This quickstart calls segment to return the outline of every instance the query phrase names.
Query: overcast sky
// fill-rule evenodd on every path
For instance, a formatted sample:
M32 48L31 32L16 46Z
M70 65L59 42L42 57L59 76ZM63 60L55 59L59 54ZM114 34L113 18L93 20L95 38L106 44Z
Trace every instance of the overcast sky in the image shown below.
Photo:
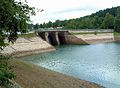
M40 9L44 9L44 11L42 12L37 13L36 16L32 16L31 19L33 22L34 23L41 23L50 21L54 21L58 19L62 20L74 18L78 18L86 15L90 15L91 13L95 13L97 11L102 10L108 8L119 6L120 6L120 0L27 0L30 6L33 6Z

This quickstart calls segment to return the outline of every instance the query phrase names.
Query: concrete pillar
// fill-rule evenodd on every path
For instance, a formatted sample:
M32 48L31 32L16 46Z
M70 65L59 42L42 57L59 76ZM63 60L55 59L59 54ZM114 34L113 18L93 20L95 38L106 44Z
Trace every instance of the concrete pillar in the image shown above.
M59 32L58 35L60 44L66 44L66 39L65 38L66 32Z
M60 45L59 37L58 36L58 32L55 32L56 39L57 43L57 45Z
M49 33L47 32L46 31L44 37L45 35L45 42L46 40L49 44L49 40L48 37Z
M41 31L43 32L38 32L39 36L46 41L51 44L54 45L66 44L66 37L65 36L69 34L68 31Z
M50 43L53 45L59 45L60 44L58 36L58 32L49 32L48 38Z

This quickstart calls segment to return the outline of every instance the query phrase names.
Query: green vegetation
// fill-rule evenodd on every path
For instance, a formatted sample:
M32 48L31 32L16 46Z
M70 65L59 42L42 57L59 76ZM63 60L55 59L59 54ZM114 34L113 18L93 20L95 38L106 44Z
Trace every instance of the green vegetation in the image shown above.
M27 34L20 34L17 36L27 38L35 37L37 35L34 33L31 33Z
M38 23L35 25L31 24L29 25L33 27L32 28L36 30L40 28L56 28L60 27L58 28L69 29L104 29L102 28L107 29L114 29L115 27L115 31L119 32L120 30L120 16L117 15L120 14L120 11L118 11L120 8L120 6L117 7L109 8L110 9L101 10L97 12L90 15L79 18L67 20L62 20L64 21L57 20L54 22L49 21L48 23L38 24Z
M9 79L11 79L15 77L15 76L11 70L10 69L11 66L9 66L8 62L10 58L9 56L0 55L0 85L4 85L8 83Z
M101 27L107 29L113 29L114 27L114 19L113 15L112 15L108 13L107 13L102 23Z
M115 32L114 35L116 37L120 37L120 33L119 32Z
M76 35L83 34L96 34L94 35L101 34L105 34L103 33L107 34L105 33L112 33L110 32L98 32L94 31L96 32L71 32L71 33Z
M10 42L14 43L18 36L18 32L23 33L27 31L26 29L27 29L28 22L30 21L29 16L31 15L35 15L34 8L28 6L27 3L28 2L18 2L14 0L0 0L0 52L6 47L5 46L9 45L5 42L6 39ZM10 58L10 56L3 55L0 53L0 82L0 86L5 84L10 79L14 78L15 76L11 70L10 69L10 65L9 67L8 62Z
M29 18L30 14L34 15L35 14L34 10L35 9L30 7L26 4L28 3L18 2L14 1L16 0L0 0L0 47L1 49L6 45L4 41L6 39L7 39L11 42L14 42L17 38L18 37L17 34L19 32L23 33L27 31L26 28L27 30L27 24L30 20ZM7 37L6 35L7 33Z
M114 27L116 32L120 32L120 8L118 8L117 11L117 16L115 18L114 23Z

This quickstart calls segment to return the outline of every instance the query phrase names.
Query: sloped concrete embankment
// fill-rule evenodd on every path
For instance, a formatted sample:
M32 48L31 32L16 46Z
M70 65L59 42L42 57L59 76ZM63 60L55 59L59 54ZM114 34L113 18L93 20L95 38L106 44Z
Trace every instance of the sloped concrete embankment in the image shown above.
M79 38L74 35L70 33L69 32L66 36L65 34L65 38L66 44L89 44L81 38Z
M53 51L56 49L51 45L47 43L47 42L43 40L39 37L32 37L30 38L18 38L16 42L14 44L10 44L10 45L6 47L2 53L12 55L14 57L18 57L22 56L29 55L37 53L41 53L46 52Z
M75 37L77 36L71 35L67 35L65 36L66 44L89 44L87 42L80 38Z
M74 35L78 38L80 38L87 42L89 44L95 44L99 43L112 42L116 41L114 38L114 37L113 33L106 33L102 34L96 34L98 35L92 34L86 34L78 35Z

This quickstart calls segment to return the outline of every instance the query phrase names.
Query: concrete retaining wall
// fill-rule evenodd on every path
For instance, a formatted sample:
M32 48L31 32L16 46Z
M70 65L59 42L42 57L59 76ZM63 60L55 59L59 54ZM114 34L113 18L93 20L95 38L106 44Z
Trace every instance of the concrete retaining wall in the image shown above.
M77 37L82 39L88 43L89 44L103 43L108 42L114 42L115 41L113 33L105 33L101 34L96 34L98 35L92 34L88 34L78 35L74 35Z
M86 40L84 40L90 44L95 44L100 43L113 42L114 42L114 39L112 38L102 38L104 39L100 38L102 39L96 39Z
M18 57L22 56L29 55L37 53L41 53L55 50L55 48L51 45L45 41L43 40L39 37L33 37L31 38L27 38L29 39L23 38L18 38L16 42L13 44L11 44L4 49L4 51L2 51L2 53L12 55L14 57Z
M66 44L89 44L80 38L75 37L77 36L72 35L67 35L65 36Z

